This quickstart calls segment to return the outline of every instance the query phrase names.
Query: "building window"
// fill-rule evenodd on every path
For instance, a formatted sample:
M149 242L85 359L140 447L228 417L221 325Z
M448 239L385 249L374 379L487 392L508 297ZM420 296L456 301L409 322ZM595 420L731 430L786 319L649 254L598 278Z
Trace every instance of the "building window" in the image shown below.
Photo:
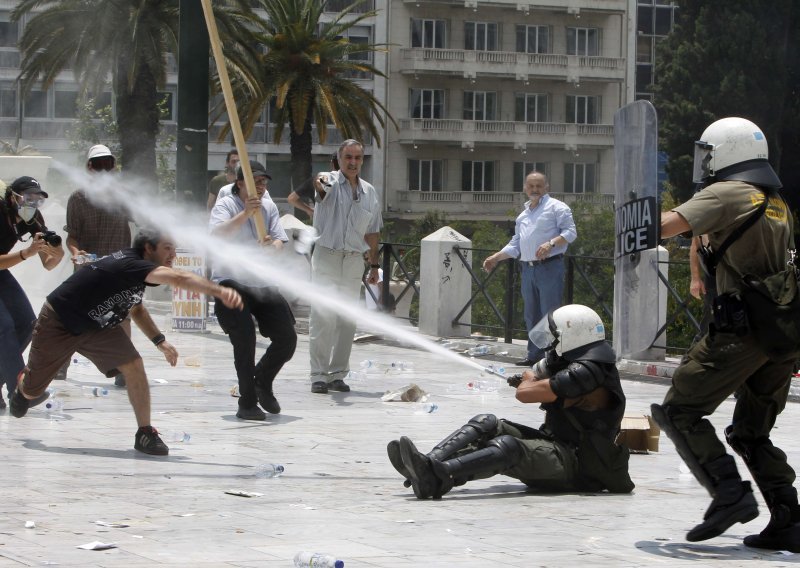
M54 96L54 118L61 119L70 119L75 118L77 107L76 109L78 94L76 90L56 90Z
M498 24L485 22L465 22L465 50L488 51L498 51Z
M17 89L14 87L5 86L0 89L0 117L17 117Z
M442 191L443 185L443 178L444 164L443 160L408 160L409 174L409 189L419 191Z
M522 192L524 188L525 180L529 174L535 171L548 176L549 165L545 162L514 162L513 167L513 191L518 192L516 191Z
M7 20L9 17L8 13L0 15L0 47L17 49L19 37L19 24L16 22L11 22Z
M24 100L24 107L23 116L26 118L47 118L47 92L39 90L31 90Z
M438 89L411 89L410 98L410 114L412 118L418 118L439 119L444 118L444 90Z
M412 34L411 41L411 46L415 48L432 48L441 49L446 47L445 33L446 29L446 20L424 19L412 19L411 24L411 30Z
M600 116L599 117L600 97L596 96L580 95L567 95L567 117L566 122L573 124L599 124Z
M531 25L516 25L516 51L519 53L549 53L549 30L548 26Z
M595 192L595 164L587 163L566 163L564 166L564 187L563 191L566 193L591 193Z
M515 96L515 121L520 122L548 122L548 97L546 94L526 93L517 93Z
M462 191L494 191L494 162L488 161L462 161Z
M464 91L464 97L463 116L464 120L489 121L496 120L497 110L497 96L495 92L472 91Z
M599 41L600 30L595 28L587 28L567 27L567 55L592 56L597 56L600 54Z

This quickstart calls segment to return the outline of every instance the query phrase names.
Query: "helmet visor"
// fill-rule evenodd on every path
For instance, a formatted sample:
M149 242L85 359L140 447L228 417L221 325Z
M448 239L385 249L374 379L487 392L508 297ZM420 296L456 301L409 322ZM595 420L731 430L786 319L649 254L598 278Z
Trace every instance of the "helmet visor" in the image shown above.
M37 209L44 205L46 198L40 193L35 193L27 192L23 194L19 194L15 193L15 195L19 197L22 205L37 208Z
M712 174L711 169L711 165L712 153L714 146L703 141L696 141L695 145L693 175L693 183L700 183L707 179Z
M551 317L549 313L541 319L531 330L528 335L532 343L541 349L545 349L551 346L557 338L552 329L551 322Z

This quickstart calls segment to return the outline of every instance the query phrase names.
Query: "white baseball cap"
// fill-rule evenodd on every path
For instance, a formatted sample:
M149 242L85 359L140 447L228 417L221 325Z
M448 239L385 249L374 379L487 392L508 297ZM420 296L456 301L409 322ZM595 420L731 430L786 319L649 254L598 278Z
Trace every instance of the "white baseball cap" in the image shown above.
M93 146L89 149L87 157L87 161L94 158L105 157L114 157L112 153L108 147L102 144L98 144Z

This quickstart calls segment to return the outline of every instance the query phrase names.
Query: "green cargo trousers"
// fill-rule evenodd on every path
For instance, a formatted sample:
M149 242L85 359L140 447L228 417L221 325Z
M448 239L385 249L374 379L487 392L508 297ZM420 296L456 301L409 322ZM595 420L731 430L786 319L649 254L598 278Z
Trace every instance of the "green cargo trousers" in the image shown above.
M713 413L729 395L736 393L736 403L732 422L733 434L747 445L760 445L759 458L747 464L761 491L770 491L781 486L792 485L795 479L795 472L788 463L784 452L768 443L763 445L763 439L768 438L778 416L783 410L787 401L796 354L780 361L772 360L762 351L751 334L740 337L733 334L716 332L713 336L707 334L692 347L673 375L672 385L665 397L663 405L671 417L676 428L684 435L689 447L702 465L721 457L728 452L705 417Z

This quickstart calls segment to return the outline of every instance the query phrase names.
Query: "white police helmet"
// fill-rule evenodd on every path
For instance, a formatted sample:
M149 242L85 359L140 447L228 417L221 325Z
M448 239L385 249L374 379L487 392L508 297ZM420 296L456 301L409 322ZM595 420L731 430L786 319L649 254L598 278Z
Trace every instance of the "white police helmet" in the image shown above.
M707 182L711 177L718 181L735 180L742 181L763 187L776 189L782 187L781 183L768 161L768 147L766 138L759 127L747 119L736 117L728 117L716 121L707 127L699 140L695 142L693 183Z
M552 311L539 322L529 333L529 337L534 344L541 349L545 349L555 345L555 351L557 355L561 356L570 351L605 340L605 330L603 322L596 312L587 306L576 304L564 306Z

